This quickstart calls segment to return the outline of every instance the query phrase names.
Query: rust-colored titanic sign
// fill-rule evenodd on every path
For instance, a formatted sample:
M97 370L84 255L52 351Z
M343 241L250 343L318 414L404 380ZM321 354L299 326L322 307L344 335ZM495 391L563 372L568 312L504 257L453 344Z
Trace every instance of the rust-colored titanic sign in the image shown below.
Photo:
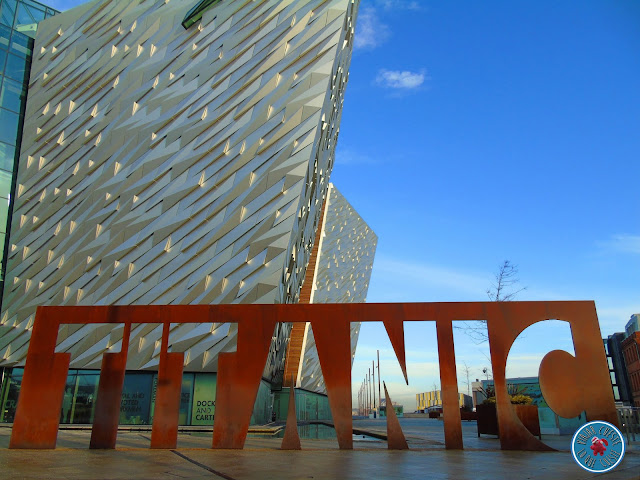
M453 321L486 320L496 393L500 442L503 449L552 450L529 432L518 419L509 400L505 375L507 355L517 336L530 325L546 319L564 320L570 324L576 356L558 350L548 353L542 361L539 374L542 393L552 411L569 418L585 410L588 420L603 420L617 425L615 405L594 303L590 302L488 302L454 303L244 305L45 307L37 308L10 444L10 448L55 448L64 389L70 361L70 353L55 353L58 330L62 324L125 324L122 345L128 345L132 323L162 323L163 327L155 411L152 429L151 448L176 448L183 360L183 353L168 352L170 323L226 322L238 324L237 352L220 354L217 385L216 411L212 443L213 448L241 449L244 445L261 377L267 358L272 335L277 322L311 322L340 448L352 449L350 322L383 321L406 379L406 371L403 324L407 321L436 321L442 391L446 448L463 449L452 326ZM91 438L91 448L115 448L120 401L126 365L127 347L119 353L104 353ZM390 448L406 448L399 423L393 421ZM296 420L290 413L288 423Z

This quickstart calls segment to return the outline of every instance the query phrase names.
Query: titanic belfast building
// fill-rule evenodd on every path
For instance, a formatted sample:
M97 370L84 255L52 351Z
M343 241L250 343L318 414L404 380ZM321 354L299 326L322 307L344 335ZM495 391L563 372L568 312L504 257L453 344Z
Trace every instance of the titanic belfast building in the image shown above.
M165 305L176 304L365 302L378 237L331 182L359 0L147 0L134 2L95 0L62 13L45 8L29 32L29 58L21 79L19 125L14 136L15 156L6 234L4 284L0 322L1 422L12 422L37 305ZM132 328L129 345L122 346L122 327L110 325L65 325L59 329L56 351L72 353L61 413L61 423L91 424L103 353L129 349L120 413L121 424L152 423L162 325L141 324ZM261 423L287 415L280 399L293 380L302 419L327 418L329 411L312 331L307 324L282 324L276 329L254 409L253 422ZM212 426L215 413L216 376L219 354L236 350L237 326L223 323L178 324L171 325L169 350L184 353L180 424ZM19 7L37 8L38 2L2 0L0 16L14 15L0 53L9 56ZM352 324L352 348L354 352L360 325Z

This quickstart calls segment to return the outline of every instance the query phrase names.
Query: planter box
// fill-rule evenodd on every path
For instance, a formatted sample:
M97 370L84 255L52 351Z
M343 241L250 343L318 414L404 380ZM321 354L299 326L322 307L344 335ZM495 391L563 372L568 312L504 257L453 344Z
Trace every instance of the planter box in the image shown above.
M478 404L476 407L477 419L478 437L481 434L499 435L496 409L495 404Z
M477 412L474 412L460 409L462 410L460 412L461 416L461 420L464 421L470 421L477 420Z
M482 434L487 434L499 436L497 414L495 405L476 405L477 416L478 436ZM541 438L540 426L539 422L538 409L537 405L513 405L513 406L518 417L525 427L535 436Z
M514 405L518 417L525 427L535 436L541 439L540 425L539 420L538 409L537 405Z

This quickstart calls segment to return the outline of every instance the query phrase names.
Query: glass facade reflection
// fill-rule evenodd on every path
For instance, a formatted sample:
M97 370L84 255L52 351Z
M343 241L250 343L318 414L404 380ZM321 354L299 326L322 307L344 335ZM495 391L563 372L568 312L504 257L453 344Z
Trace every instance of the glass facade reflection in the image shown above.
M155 376L145 372L130 372L125 375L125 379L121 399L120 417L119 423L123 425L139 425L150 424L150 418L151 402L153 394L152 385L157 384L154 378Z
M191 406L193 397L194 381L194 374L186 373L183 374L180 405L179 422L180 425L191 425Z
M7 375L7 371L3 371L2 400L2 407L0 413L0 422L5 423L12 423L14 419L23 375L23 368L14 368L12 372Z
M213 425L213 420L215 412L215 403L217 379L217 374L196 374L193 395L191 425Z
M33 45L38 23L58 12L38 2L30 0L1 0L0 5L0 259L1 263L0 274L0 289L4 283L5 259L7 253L10 223L10 202L20 151L22 131ZM0 294L0 307L2 299Z
M322 394L302 389L295 389L295 398L297 419L301 421L325 420L332 421L332 416L327 396ZM289 401L289 388L283 388L282 391L274 393L273 404L273 415L272 420L277 421L287 421Z
M182 380L181 399L178 425L214 426L217 379L217 373L192 373L184 372ZM60 424L89 424L93 422L100 375L100 370L87 370L69 369L62 401L60 416ZM124 425L152 425L158 377L156 372L128 371L125 376L121 400L119 424ZM263 380L260 384L250 424L265 424L275 419L285 420L288 406L288 390L272 393L269 383ZM23 368L4 369L0 395L0 423L13 423L23 376ZM299 420L330 420L331 416L327 396L296 389L296 403Z
M86 371L70 370L68 375L63 398L62 408L60 422L71 424L83 424L92 423L93 419L95 400L97 395L97 391L99 378L99 371Z

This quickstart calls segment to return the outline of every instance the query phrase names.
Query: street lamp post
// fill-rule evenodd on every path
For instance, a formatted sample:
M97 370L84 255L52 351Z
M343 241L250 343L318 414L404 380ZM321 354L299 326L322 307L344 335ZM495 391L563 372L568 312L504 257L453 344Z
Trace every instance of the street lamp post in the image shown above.
M372 381L373 399L373 409L374 419L376 416L376 402L375 383L375 363L376 362L372 361L372 371L373 379L372 377L373 383Z
M379 350L377 350L378 368L378 389L379 409L379 413L381 409L381 389L380 385L381 381L380 372L380 363Z

